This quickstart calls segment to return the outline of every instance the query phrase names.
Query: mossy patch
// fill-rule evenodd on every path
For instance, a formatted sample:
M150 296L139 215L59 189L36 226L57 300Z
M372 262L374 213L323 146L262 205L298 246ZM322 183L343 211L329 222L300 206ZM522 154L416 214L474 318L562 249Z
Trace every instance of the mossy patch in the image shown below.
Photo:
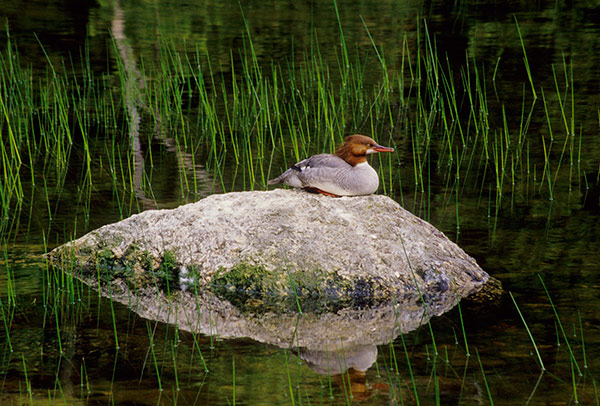
M179 290L179 278L180 268L176 260L175 254L168 250L164 251L162 258L156 258L147 251L143 251L133 245L132 244L121 257L117 257L111 249L107 248L97 251L96 256L96 269L98 281L103 284L110 283L118 279L125 281L129 288L133 290L137 288L152 285L169 294L174 290Z
M108 248L104 248L96 253L96 268L98 283L104 284L109 283L116 279L121 279L127 281L131 280L134 274L132 267L128 266L117 259L112 250Z
M106 263L110 262L114 260L114 255L112 250L106 247L101 250L99 250L96 254L97 261L100 263Z
M263 313L267 312L284 313L297 313L300 309L304 312L315 313L336 312L345 308L360 309L377 306L389 300L389 296L383 292L384 288L377 280L359 277L352 280L342 277L335 272L328 272L320 270L291 272L285 269L270 271L261 266L256 266L242 263L228 270L222 270L215 275L210 284L210 290L220 298L228 301L244 313Z
M174 290L179 290L179 278L180 268L177 263L175 255L171 251L165 250L160 265L156 271L154 271L153 275L159 288L160 289L169 294Z

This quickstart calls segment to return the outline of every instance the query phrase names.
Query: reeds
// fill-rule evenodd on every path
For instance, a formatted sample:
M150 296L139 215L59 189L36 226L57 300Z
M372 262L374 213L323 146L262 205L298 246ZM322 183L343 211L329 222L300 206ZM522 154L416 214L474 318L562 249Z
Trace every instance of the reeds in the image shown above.
M407 145L402 154L389 154L377 157L382 189L427 219L431 219L431 196L440 193L454 214L457 234L460 230L460 202L464 189L478 190L495 218L509 197L512 206L514 195L525 188L554 199L557 184L567 182L569 191L585 171L592 172L597 168L582 168L581 134L577 143L573 72L567 61L554 68L553 98L532 77L524 39L516 23L516 31L522 46L529 87L524 87L520 121L516 124L509 116L496 88L499 63L489 68L467 56L459 72L455 72L422 21L413 46L404 37L401 54L389 62L364 21L365 34L373 46L373 56L353 55L344 39L343 25L338 16L340 42L338 67L325 66L316 34L310 53L299 55L293 50L288 64L260 64L247 26L244 49L233 51L228 61L218 61L194 48L176 52L177 44L162 42L157 61L132 62L116 40L113 46L118 69L110 73L121 85L112 88L106 77L96 78L83 51L81 64L56 67L48 60L47 71L39 77L20 66L16 47L10 43L2 57L0 106L2 111L3 140L0 153L3 157L1 201L3 213L2 229L12 228L9 213L20 213L26 189L44 188L42 196L50 218L67 182L78 185L78 200L88 221L95 186L111 179L114 198L122 217L146 207L158 206L152 183L155 159L168 151L178 166L174 178L179 199L186 200L216 191L265 189L267 181L299 159L318 152L331 152L344 135L363 131L392 146ZM537 113L544 114L549 136L529 137L528 132ZM67 176L69 167L79 167L80 177L72 180ZM555 133L556 123L563 124L564 135ZM489 96L488 83L494 84L494 97ZM532 186L531 171L540 173ZM412 204L404 199L407 194L413 197ZM558 107L561 117L552 116ZM541 94L541 106L535 104Z

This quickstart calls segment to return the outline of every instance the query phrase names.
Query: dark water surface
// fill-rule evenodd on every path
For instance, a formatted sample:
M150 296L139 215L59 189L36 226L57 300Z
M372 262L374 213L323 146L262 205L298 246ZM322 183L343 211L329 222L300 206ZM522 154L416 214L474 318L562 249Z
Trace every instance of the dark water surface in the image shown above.
M47 281L52 276L40 255L49 248L144 209L174 207L222 190L213 171L203 170L207 156L196 156L199 187L196 195L182 190L178 156L164 144L153 147L152 189L155 203L114 194L110 177L95 183L88 208L77 201L83 161L75 156L62 190L24 185L26 199L13 232L0 259L0 295L4 325L0 327L0 403L152 405L156 404L263 405L298 404L490 404L490 396L495 404L599 404L600 346L600 57L600 4L596 1L456 1L337 1L337 8L349 52L377 64L364 24L392 66L401 66L403 42L413 47L425 24L439 52L456 73L468 63L495 74L495 80L487 82L491 126L502 128L504 108L508 128L513 132L524 125L523 108L531 97L522 46L516 27L518 21L535 85L546 91L554 133L565 133L554 77L562 84L572 74L574 103L569 103L571 88L560 90L574 140L573 161L563 160L551 197L542 175L549 132L546 117L539 108L529 121L531 171L504 189L501 205L494 202L496 191L484 186L475 168L463 186L458 202L443 174L434 167L444 167L441 148L439 162L433 161L429 187L424 193L414 186L412 145L408 134L392 134L401 166L394 172L392 198L446 233L513 294L535 340L547 371L542 375L531 340L510 296L488 308L462 309L469 353L467 357L459 313L456 308L421 328L387 343L377 343L376 361L368 369L333 376L320 373L314 357L245 338L223 339L177 330L174 326L145 320L123 305L107 300L83 285L57 292ZM92 70L99 75L116 69L110 32L121 32L138 61L155 61L162 40L184 49L210 55L214 71L227 76L245 43L246 23L261 66L303 64L303 56L318 43L324 64L337 68L340 60L340 30L333 2L243 1L241 7L231 2L0 1L0 10L8 23L10 36L17 44L22 64L44 73L49 59L56 66L87 51ZM223 175L232 190L243 190L231 167ZM99 141L94 162L109 162L110 155ZM551 162L554 166L563 153L562 139L552 146ZM17 295L16 311L8 312L9 291L14 288ZM369 132L368 125L346 130ZM285 166L282 160L276 161L275 173ZM6 50L6 31L0 45ZM331 353L336 362L345 357ZM542 279L553 302L551 307Z

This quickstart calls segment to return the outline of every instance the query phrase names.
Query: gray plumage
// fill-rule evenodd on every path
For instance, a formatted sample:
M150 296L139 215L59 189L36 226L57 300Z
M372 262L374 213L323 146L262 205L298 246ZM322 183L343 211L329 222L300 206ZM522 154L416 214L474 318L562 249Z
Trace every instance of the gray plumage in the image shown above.
M367 155L379 152L394 152L393 148L378 145L372 138L359 134L355 134L345 138L344 143L332 154L320 154L312 156L297 163L278 177L269 181L270 185L281 183L296 188L304 188L321 193L337 196L355 196L372 194L377 190L379 182L377 173L367 162Z
M365 195L372 194L377 190L379 182L377 172L366 162L353 166L338 156L330 154L321 154L312 156L297 163L278 177L269 181L270 185L281 183L296 188L314 188L340 196Z

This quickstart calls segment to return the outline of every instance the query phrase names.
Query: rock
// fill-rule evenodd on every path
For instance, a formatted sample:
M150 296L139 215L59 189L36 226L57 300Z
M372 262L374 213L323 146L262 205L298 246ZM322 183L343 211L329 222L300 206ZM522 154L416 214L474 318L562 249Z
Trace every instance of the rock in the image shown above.
M227 302L242 314L309 312L319 314L347 309L374 308L392 303L412 309L423 306L428 315L440 314L455 305L458 300L480 290L489 278L473 259L430 224L411 214L390 198L380 195L334 198L293 190L278 189L271 191L240 192L216 195L170 210L154 210L146 211L114 224L106 225L52 251L48 256L63 269L75 272L77 277L101 289L108 286L149 295L153 289L164 296L176 296L187 292L209 292L221 301Z

